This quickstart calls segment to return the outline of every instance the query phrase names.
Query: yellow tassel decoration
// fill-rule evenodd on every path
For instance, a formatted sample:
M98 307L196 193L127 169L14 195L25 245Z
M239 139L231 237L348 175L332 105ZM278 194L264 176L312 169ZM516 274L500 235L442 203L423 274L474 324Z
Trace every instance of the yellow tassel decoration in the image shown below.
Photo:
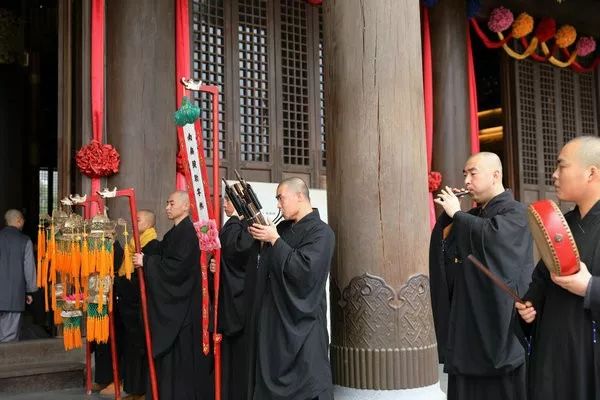
M38 227L37 246L37 276L36 283L38 288L42 288L42 281L43 269L42 262L45 251L44 247L45 241L45 232L41 223Z

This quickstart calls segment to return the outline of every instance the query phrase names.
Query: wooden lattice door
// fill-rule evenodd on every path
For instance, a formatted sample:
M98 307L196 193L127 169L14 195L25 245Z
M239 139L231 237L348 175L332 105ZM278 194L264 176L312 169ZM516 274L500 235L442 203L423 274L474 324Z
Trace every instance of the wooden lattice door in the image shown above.
M512 155L508 173L511 177L510 182L521 201L527 204L542 198L556 199L552 179L552 174L556 166L557 155L563 145L575 136L584 135L598 135L598 110L597 105L596 78L593 73L582 74L576 73L569 69L556 68L549 64L526 60L522 61L509 61L508 89L505 93L505 102L510 108L507 113L507 136L505 140ZM571 208L572 204L560 204L564 211Z

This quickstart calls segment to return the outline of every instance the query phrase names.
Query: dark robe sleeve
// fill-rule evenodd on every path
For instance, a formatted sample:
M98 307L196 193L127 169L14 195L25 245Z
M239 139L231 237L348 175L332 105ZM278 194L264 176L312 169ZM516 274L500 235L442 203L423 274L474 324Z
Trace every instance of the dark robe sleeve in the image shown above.
M522 297L530 281L533 267L533 241L528 227L525 208L522 204L512 201L498 207L490 217L479 217L469 213L457 212L453 219L453 231L460 232L462 268L463 279L456 284L455 292L465 292L459 294L460 300L456 305L456 310L451 311L451 320L462 327L458 335L463 335L460 339L454 338L454 356L463 373L495 374L499 371L507 371L520 365L525 361L524 344L524 337L512 297L494 285L491 280L475 267L467 258L469 252L477 258L491 271ZM468 351L469 343L477 343L481 349L478 355Z
M242 268L243 266L238 262L240 257L245 257L248 253L252 251L255 244L255 241L247 230L247 224L235 217L232 217L224 226L220 234L220 237L222 249L222 256L224 261L228 262L228 264Z
M492 272L500 277L513 288L519 291L522 296L526 288L522 284L523 269L531 266L532 250L532 241L524 208L520 207L507 207L491 218L483 218L464 212L457 212L454 216L454 226L462 232L469 232L469 244L474 256L483 262Z
M169 350L183 325L190 322L191 314L190 309L194 293L200 293L199 274L199 243L190 219L184 219L169 232L167 240L161 244L161 255L144 255L144 271L147 283L148 299L154 356L157 357Z
M273 262L269 265L272 278L277 280L286 295L285 301L293 319L300 319L307 315L313 316L320 303L319 286L325 282L329 271L335 241L334 234L326 224L318 224L306 235L307 239L303 241L298 248L292 248L281 238L277 239L273 247Z
M254 255L256 261L257 247L256 242L248 232L246 223L235 217L231 217L223 227L220 233L221 248L220 289L220 298L218 322L220 331L227 335L234 335L240 332L243 328L248 305L247 298L244 294L246 286L246 274L251 262L250 258ZM255 262L253 267L257 268Z
M122 246L119 241L115 240L113 246L113 263L114 275L116 276L119 269L123 261L124 251Z
M432 305L433 317L438 347L438 358L440 363L445 363L445 352L448 334L448 330L450 307L450 297L446 278L445 263L443 255L443 230L452 220L443 212L438 218L431 234L429 253L429 267Z
M522 298L524 302L529 301L533 304L538 316L540 316L545 304L546 292L548 286L551 282L550 275L543 261L541 259L536 266L532 275L532 280L526 293ZM534 336L535 329L537 318L530 323L525 322L520 316L518 317L521 329L526 337L530 337Z
M590 281L589 302L589 308L591 312L594 319L596 320L600 320L600 277L596 276L592 276Z

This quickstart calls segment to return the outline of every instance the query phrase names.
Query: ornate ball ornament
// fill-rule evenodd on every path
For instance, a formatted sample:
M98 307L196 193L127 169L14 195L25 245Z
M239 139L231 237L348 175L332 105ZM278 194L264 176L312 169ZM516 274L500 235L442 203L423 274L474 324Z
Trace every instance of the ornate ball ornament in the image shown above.
M502 32L508 29L512 24L514 20L514 17L511 11L506 8L501 6L495 9L491 12L490 17L488 21L488 26L491 31L497 33Z
M535 35L540 42L545 42L549 40L555 36L556 32L556 23L554 19L550 18L543 18L539 23L535 31Z
M580 38L577 43L577 55L583 57L584 57L592 53L596 50L596 42L594 38L590 37L580 37Z
M521 13L514 22L512 28L512 36L517 39L518 39L527 35L533 31L534 24L534 20L529 14L525 13Z
M83 174L91 178L98 178L113 175L119 171L120 155L112 145L103 144L93 139L88 145L82 147L76 154L76 162L77 166Z
M555 36L556 44L559 48L564 48L568 47L574 43L577 37L577 33L574 27L570 25L563 25L557 32Z

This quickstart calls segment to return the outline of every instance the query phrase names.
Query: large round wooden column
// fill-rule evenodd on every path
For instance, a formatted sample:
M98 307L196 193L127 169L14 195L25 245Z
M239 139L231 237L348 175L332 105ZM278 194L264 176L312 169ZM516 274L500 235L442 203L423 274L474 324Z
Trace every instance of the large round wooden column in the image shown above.
M460 188L464 185L463 171L464 164L471 151L469 128L469 102L466 33L467 35L466 0L442 0L430 9L431 42L432 48L434 109L433 162L432 170L441 172L443 176L443 185Z
M108 185L123 188L131 187L135 188L139 208L148 208L156 213L159 231L164 234L171 226L164 213L164 207L169 194L175 189L176 128L172 118L175 107L175 49L174 0L149 0L142 3L118 0L106 0L106 107L108 143L114 145L121 155L121 166L118 174L109 179ZM110 201L111 217L127 216L129 212L127 201Z
M366 394L359 389L380 390L375 398L402 398L403 389L423 388L427 399L444 398L438 383L437 351L430 304L428 265L429 224L420 33L419 2L412 0L345 0L324 2L326 103L328 205L329 222L336 234L336 249L331 275L332 340L331 357L337 399L360 398Z

